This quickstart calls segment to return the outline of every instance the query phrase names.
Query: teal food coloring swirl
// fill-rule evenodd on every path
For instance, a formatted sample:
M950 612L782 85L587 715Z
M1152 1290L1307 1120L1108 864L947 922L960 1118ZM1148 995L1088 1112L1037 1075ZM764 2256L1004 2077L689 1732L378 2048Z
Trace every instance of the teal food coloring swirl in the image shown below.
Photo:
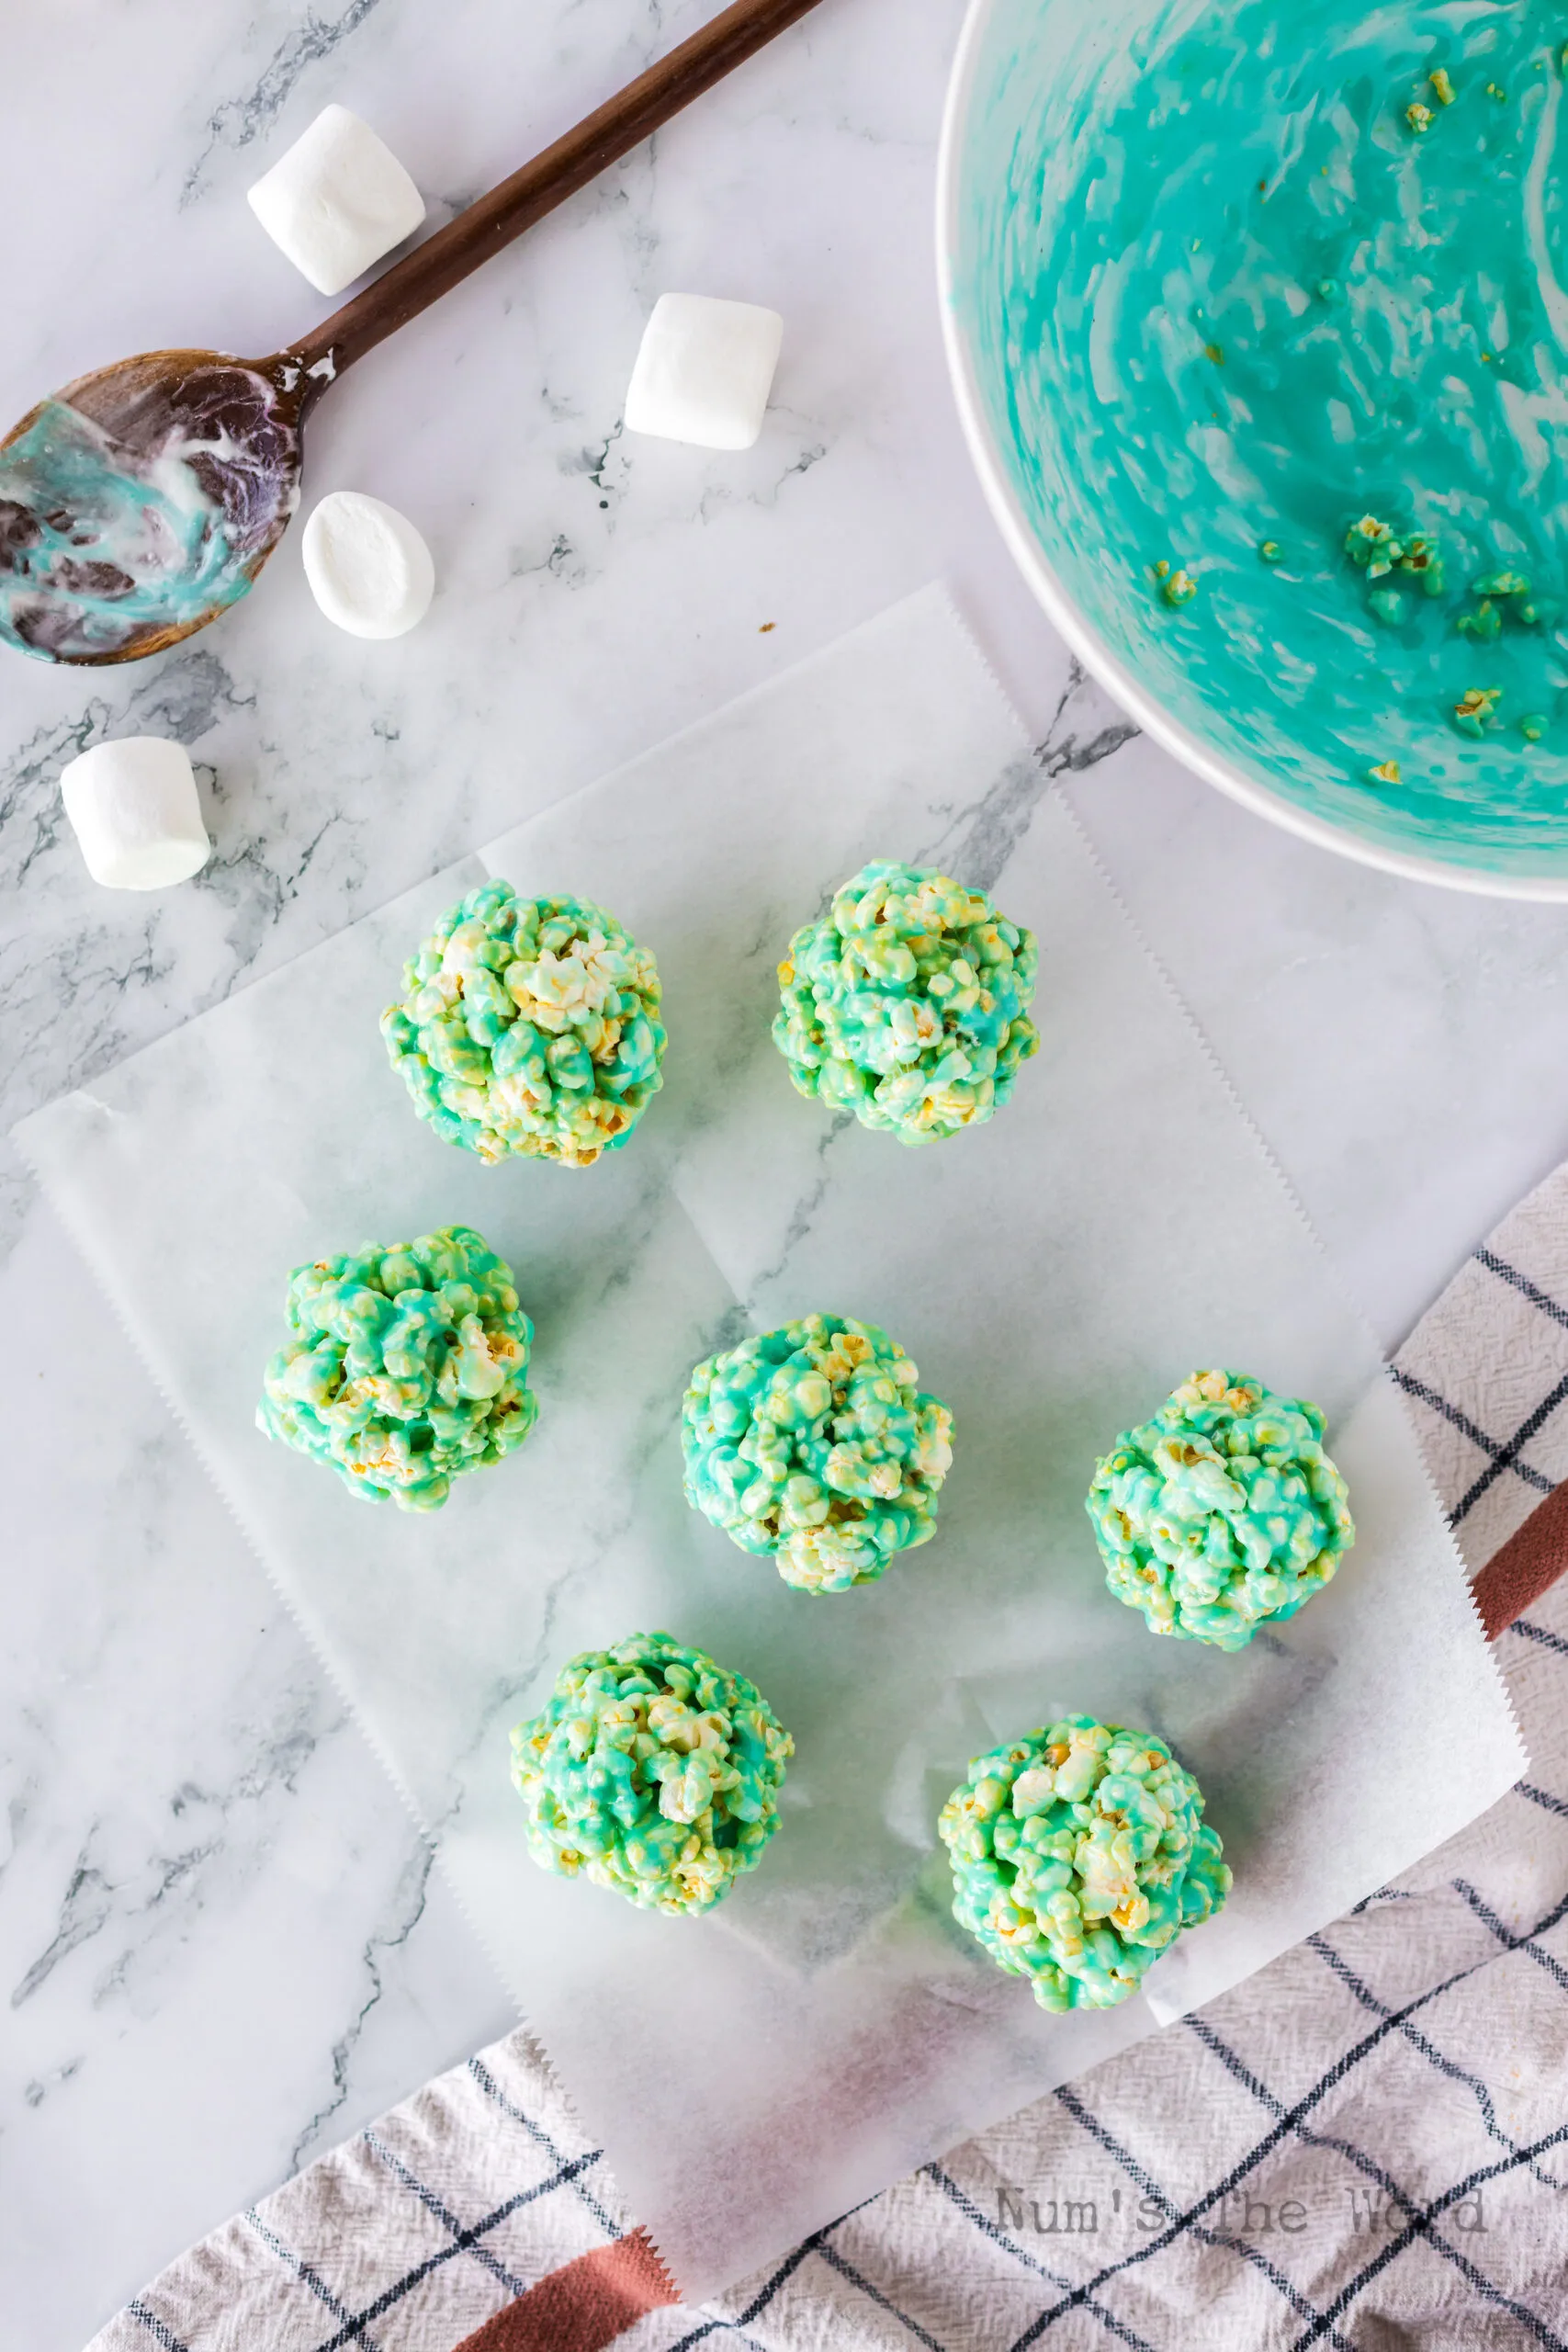
M0 580L0 637L26 652L38 650L15 625L16 607L26 607L46 583L70 590L81 614L79 628L95 650L117 646L130 624L179 622L243 595L251 582L234 565L220 512L186 467L175 464L153 469L127 465L107 435L68 405L48 401L26 433L0 455L0 500L26 508L39 526Z
M191 367L177 382L150 385L129 362L126 384L117 389L91 379L69 389L89 405L113 400L108 418L62 397L44 401L0 452L0 641L40 659L86 662L132 658L201 623L243 596L298 503L299 428L269 380L252 368L214 356L213 365Z
M1348 0L1155 8L1113 0L1088 24L1077 10L999 0L965 143L955 288L995 440L1047 558L1099 634L1181 722L1298 804L1384 841L1506 872L1568 851L1568 302L1556 155L1563 106L1561 13L1534 0L1363 10ZM1369 559L1362 523L1385 526L1394 560Z

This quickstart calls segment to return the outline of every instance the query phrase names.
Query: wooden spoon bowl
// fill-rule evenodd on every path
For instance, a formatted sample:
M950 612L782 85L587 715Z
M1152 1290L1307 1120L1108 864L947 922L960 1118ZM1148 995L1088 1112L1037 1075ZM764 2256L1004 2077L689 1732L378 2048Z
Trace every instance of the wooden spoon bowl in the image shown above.
M41 658L89 666L141 659L189 636L247 592L299 504L304 397L321 388L284 360L244 361L213 351L175 349L139 355L79 378L28 413L0 443L0 637Z

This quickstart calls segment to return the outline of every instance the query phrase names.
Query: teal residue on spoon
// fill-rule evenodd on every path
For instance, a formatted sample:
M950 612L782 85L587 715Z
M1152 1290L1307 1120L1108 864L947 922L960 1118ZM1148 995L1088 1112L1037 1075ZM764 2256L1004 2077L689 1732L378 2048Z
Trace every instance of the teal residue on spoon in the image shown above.
M1387 842L1500 871L1568 856L1568 554L1563 538L1568 343L1555 148L1562 114L1562 16L1538 0L1359 8L1350 0L1250 0L1217 9L1192 0L1107 0L1100 10L999 0L965 140L954 286L995 440L1048 560L1096 629L1182 722L1299 804Z
M48 658L62 640L76 654L115 651L139 623L182 623L238 600L252 583L228 530L222 502L209 492L188 460L193 453L223 458L222 441L192 441L145 458L130 452L78 410L52 399L41 405L25 431L0 452L0 640ZM28 617L42 612L54 623L51 635ZM68 613L67 636L53 616Z

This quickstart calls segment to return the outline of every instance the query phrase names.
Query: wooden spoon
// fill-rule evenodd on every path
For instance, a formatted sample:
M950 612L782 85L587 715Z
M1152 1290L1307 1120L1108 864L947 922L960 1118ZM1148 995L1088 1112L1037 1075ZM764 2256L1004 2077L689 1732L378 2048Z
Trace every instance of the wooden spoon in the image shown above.
M163 350L135 356L76 379L28 413L0 444L0 639L47 661L92 665L142 659L196 632L246 593L299 505L303 424L323 391L354 362L431 304L815 6L818 0L739 0L546 151L419 246L299 344L261 361L206 350Z

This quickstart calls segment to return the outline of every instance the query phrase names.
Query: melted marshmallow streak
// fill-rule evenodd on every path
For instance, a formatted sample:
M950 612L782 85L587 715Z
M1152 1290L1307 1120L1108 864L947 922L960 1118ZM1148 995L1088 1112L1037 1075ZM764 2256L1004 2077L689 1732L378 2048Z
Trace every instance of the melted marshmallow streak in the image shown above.
M135 653L141 641L180 632L243 597L297 503L298 435L264 377L243 368L198 368L176 383L133 388L116 413L100 420L62 399L44 401L0 454L0 639L41 659L80 662ZM103 405L96 387L80 396Z

